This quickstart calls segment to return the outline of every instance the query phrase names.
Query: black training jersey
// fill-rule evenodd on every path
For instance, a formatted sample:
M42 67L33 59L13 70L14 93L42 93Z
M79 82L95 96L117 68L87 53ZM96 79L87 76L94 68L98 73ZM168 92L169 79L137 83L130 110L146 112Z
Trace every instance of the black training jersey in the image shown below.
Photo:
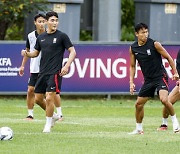
M162 77L165 72L166 74L166 71L163 65L162 64L162 60L161 55L156 49L154 45L154 43L155 41L150 38L148 38L146 43L142 46L140 46L139 47L138 42L134 42L131 46L132 51L140 66L145 80L150 79L155 79L159 77Z
M177 55L176 62L176 67L179 75L180 77L180 50L179 50Z
M46 32L38 36L35 47L36 50L41 51L40 71L40 74L53 74L57 73L61 70L62 66L63 58L65 49L67 49L73 46L68 36L64 33L58 30L55 33L49 34Z

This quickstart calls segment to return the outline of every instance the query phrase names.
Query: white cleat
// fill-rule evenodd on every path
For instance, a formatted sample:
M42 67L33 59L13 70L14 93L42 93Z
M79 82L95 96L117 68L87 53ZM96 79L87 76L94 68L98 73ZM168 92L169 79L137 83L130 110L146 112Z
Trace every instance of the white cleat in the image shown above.
M134 130L134 131L127 134L132 135L143 135L144 133L144 131L142 130Z
M59 116L54 114L52 118L51 128L54 127L55 123L55 122L59 120Z
M173 129L174 133L180 133L180 129L179 124L178 122L174 123L173 124Z
M50 133L51 132L51 128L46 126L46 124L43 130L43 133Z

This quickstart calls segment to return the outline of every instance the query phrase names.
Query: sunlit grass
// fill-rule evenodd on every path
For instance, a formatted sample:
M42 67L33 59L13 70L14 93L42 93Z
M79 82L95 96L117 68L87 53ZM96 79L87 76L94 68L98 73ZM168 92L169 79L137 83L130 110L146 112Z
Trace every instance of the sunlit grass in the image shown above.
M56 123L50 134L41 133L45 123L45 112L36 105L34 111L35 119L32 121L27 121L23 120L27 113L25 98L0 98L0 127L4 126L8 126L12 128L14 132L14 139L11 141L0 141L0 153L4 154L8 153L17 154L54 154L58 153L79 154L83 153L88 154L130 153L128 154L137 153L179 153L180 141L180 134L174 134L172 130L172 123L169 117L169 129L165 132L157 132L157 128L161 123L162 104L157 100L151 100L145 106L144 130L146 134L132 136L127 134L135 128L134 107L135 99L117 99L107 100L102 98L92 99L62 99L62 104L64 119L64 121ZM178 101L175 106L177 117L180 117L180 104Z

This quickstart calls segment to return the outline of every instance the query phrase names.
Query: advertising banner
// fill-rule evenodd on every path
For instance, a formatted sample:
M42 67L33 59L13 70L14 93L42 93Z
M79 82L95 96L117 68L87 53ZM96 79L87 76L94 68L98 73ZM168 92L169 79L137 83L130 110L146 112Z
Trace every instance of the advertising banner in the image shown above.
M62 93L81 94L89 94L91 93L96 94L100 93L101 94L109 93L107 94L129 94L129 67L130 63L129 58L129 48L130 44L75 44L75 48L77 53L77 56L70 68L69 72L63 79L61 91ZM30 75L29 70L29 62L26 64L24 77L20 77L18 73L22 61L21 50L26 47L23 41L22 43L1 43L0 46L0 94L17 94L26 93L28 79ZM136 91L138 92L143 83L143 77L140 68L137 63L137 69L134 81L136 85ZM180 45L163 45L176 62L177 53L180 48ZM169 76L172 77L171 69L167 61L168 60L163 59L163 63L166 69ZM169 87L171 91L176 82L169 79ZM67 61L68 51L65 51L64 63Z

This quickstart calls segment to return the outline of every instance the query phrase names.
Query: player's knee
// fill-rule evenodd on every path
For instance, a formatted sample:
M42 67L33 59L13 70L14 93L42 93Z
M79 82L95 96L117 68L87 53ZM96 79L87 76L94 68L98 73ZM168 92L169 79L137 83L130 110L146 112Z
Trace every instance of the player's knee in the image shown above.
M27 94L30 95L28 96L34 95L34 88L28 88Z
M162 104L166 105L168 103L168 99L165 97L160 97L160 102L161 100Z
M145 105L139 102L136 102L135 107L137 109L142 109L143 107Z
M52 96L47 96L46 99L47 106L48 105L55 102L54 101L54 100Z

